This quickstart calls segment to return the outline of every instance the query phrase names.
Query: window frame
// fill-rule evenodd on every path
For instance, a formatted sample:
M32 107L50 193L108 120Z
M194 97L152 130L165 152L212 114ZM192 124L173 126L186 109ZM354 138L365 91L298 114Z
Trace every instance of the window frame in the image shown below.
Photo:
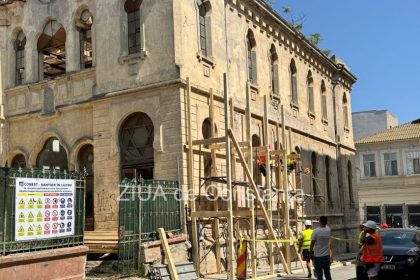
M290 91L290 103L293 108L299 108L299 102L298 83L298 72L295 60L291 59L289 66L289 71Z
M350 123L349 116L349 102L347 97L347 93L345 91L343 94L342 104L343 106L343 126L345 131L348 132L349 132Z
M420 168L420 147L415 147L413 148L407 149L403 149L403 162L404 174L407 176L418 176L420 175L420 171L419 173L415 173L409 174L408 169L408 162L407 153L410 152L418 152L419 154L419 170ZM414 167L413 168L414 170Z
M209 11L207 7L206 8L206 3L197 1L198 9L198 20L199 42L199 50L202 56L207 57L209 56L209 53L208 30L207 30L209 22L207 18Z
M322 80L321 83L320 87L321 95L321 118L324 123L328 123L328 98L326 85L324 80Z
M253 85L257 85L258 83L258 71L257 54L256 50L257 46L255 36L252 30L248 29L246 37L246 50L247 72L247 80Z
M311 71L309 69L306 79L307 92L308 108L308 115L314 119L315 119L315 104L314 85L314 81L313 76Z
M127 46L128 56L132 55L141 54L143 50L142 25L141 27L141 10L142 0L135 1L129 0L124 1L124 10L126 15L127 31L126 29ZM130 46L130 42L132 42L134 37L134 44ZM131 33L130 29L133 29ZM132 2L131 4L127 2ZM134 23L134 28L133 26Z
M15 61L15 78L14 80L15 86L23 85L25 82L25 59L26 61L25 53L25 49L27 41L27 39L25 33L21 30L20 30L17 35L15 40L13 44L14 45ZM18 68L19 63L21 67Z
M395 149L391 150L381 151L381 156L382 172L383 176L389 177L398 176L400 175L400 166L399 155L399 151ZM395 174L387 175L386 173L385 154L396 154L396 158L397 170L397 174ZM387 161L389 161L388 159ZM392 167L391 168L392 170Z
M278 55L277 50L274 44L272 44L269 51L269 57L270 77L270 83L271 95L277 97L275 98L279 98L280 94L279 71L279 59Z
M94 58L93 35L93 16L89 9L83 9L81 12L76 24L77 31L79 32L79 60L80 70L88 69L94 67ZM90 43L91 52L91 56L85 54L85 46ZM85 21L83 18L84 13L88 13L91 15Z
M365 179L372 178L377 178L379 177L378 170L378 166L377 161L378 163L377 154L377 153L373 151L369 151L361 153L360 154L360 163L362 178L367 178ZM375 172L375 176L367 175L365 174L364 161L364 156L366 156L367 155L374 155L374 159L375 169L374 167Z

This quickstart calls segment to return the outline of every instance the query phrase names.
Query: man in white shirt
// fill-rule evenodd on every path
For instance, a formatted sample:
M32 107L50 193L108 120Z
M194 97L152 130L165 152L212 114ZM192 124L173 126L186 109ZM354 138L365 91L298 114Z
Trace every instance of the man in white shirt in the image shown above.
M319 220L320 226L313 231L311 238L311 243L310 250L311 254L314 258L314 262L315 272L317 280L323 280L323 274L325 274L326 280L332 280L330 270L330 266L333 260L331 246L331 229L327 225L327 217L321 216Z

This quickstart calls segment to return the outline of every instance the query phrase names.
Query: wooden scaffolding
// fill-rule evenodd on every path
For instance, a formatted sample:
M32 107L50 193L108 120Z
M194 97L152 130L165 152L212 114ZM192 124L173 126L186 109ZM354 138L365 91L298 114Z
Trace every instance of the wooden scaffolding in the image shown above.
M187 163L188 191L194 195L189 201L191 224L192 254L197 271L201 272L200 239L203 229L201 222L211 223L211 232L215 255L217 273L222 273L221 238L221 223L226 224L225 245L227 250L226 267L227 279L235 279L235 243L242 238L247 238L250 249L249 257L252 279L262 279L276 275L275 265L281 264L284 273L291 274L291 250L295 249L295 254L305 272L305 267L298 252L296 243L280 241L279 239L294 240L302 227L302 220L299 227L299 216L303 217L303 206L299 213L297 202L292 208L290 199L296 191L296 181L294 172L287 174L287 148L279 149L273 149L268 143L269 135L268 96L264 100L263 133L263 146L257 147L252 147L251 131L251 94L249 85L247 86L245 115L246 131L245 142L238 142L233 131L233 116L235 108L232 100L229 96L227 78L225 73L224 78L224 113L225 135L221 137L215 137L214 97L211 89L209 93L209 118L211 122L211 134L209 139L193 140L192 133L191 100L191 84L188 78L186 92L187 136ZM266 239L271 241L266 243L269 266L269 275L257 275L257 260L258 224L262 229ZM197 153L200 157L204 154L212 163L210 176L201 176L201 158L198 167L194 165L194 157ZM258 159L265 159L265 186L258 186L255 177L255 167ZM286 143L286 128L283 107L281 107L281 122L275 123L277 140L282 139L282 143ZM216 161L218 157L225 159L225 174L217 174ZM241 166L246 176L246 180L242 181L235 179L237 165ZM224 185L224 193L219 193L220 188L210 188L203 192L203 187L211 184ZM200 176L199 185L197 190L194 170L198 169ZM217 199L202 202L203 193ZM244 198L243 193L245 193L245 207L240 207L239 198ZM226 198L222 204L219 199L220 195ZM291 227L291 218L294 222L294 231ZM244 229L241 224L245 223L249 226ZM272 180L272 173L276 173L275 180ZM291 146L291 137L289 132L289 146Z

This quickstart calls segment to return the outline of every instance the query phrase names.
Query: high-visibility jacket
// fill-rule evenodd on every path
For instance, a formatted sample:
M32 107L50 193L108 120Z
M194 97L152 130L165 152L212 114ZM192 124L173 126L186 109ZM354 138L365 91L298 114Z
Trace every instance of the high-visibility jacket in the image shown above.
M311 236L313 231L313 229L307 229L302 231L302 235L303 239L302 246L301 248L304 250L305 249L310 249L311 240Z
M374 243L372 244L364 244L363 247L361 261L367 263L382 263L384 260L383 255L383 251L382 240L380 236L377 232L374 233L369 236L374 239Z
M359 245L363 246L361 245L363 245L362 240L362 236L364 232L363 233L363 229L359 234L359 239L358 237L359 242L358 240Z

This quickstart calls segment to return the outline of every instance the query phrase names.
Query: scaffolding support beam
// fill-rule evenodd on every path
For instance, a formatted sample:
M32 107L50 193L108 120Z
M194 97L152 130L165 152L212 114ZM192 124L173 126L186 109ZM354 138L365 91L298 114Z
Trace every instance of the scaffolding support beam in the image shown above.
M269 238L275 240L276 238L272 223L265 207L264 202L261 197L256 186L248 167L245 159L241 151L238 143L235 138L231 129L227 130L227 131L230 138L236 149L241 163L249 180L251 186L254 192L255 197L258 204L260 208L260 211L262 211L264 220L268 228ZM290 269L286 262L282 253L280 251L280 257L283 267L284 271L288 274L290 274ZM280 243L276 242L276 246L280 249Z
M190 80L191 79L187 78L187 98L186 102L187 106L188 136L188 141L189 147L187 156L188 166L187 172L189 193L195 193L194 180L193 181L194 176L193 172L194 168L193 162L194 162L193 156L192 137L192 132L191 109L191 87ZM195 217L191 217L191 231L193 244L192 251L193 262L195 267L198 272L200 272L199 250L199 246L197 230L197 220ZM193 197L188 197L190 209L192 213L196 212L195 196L191 196Z
M235 273L234 250L234 234L233 211L233 195L231 167L231 152L230 141L228 133L225 133L226 155L226 167L227 187L229 195L228 206L228 244L227 242L228 250L228 280L235 280ZM228 86L227 75L225 72L223 77L224 81L224 104L225 126L225 131L230 131L229 124L230 126L229 115L230 115L229 108L229 95Z

